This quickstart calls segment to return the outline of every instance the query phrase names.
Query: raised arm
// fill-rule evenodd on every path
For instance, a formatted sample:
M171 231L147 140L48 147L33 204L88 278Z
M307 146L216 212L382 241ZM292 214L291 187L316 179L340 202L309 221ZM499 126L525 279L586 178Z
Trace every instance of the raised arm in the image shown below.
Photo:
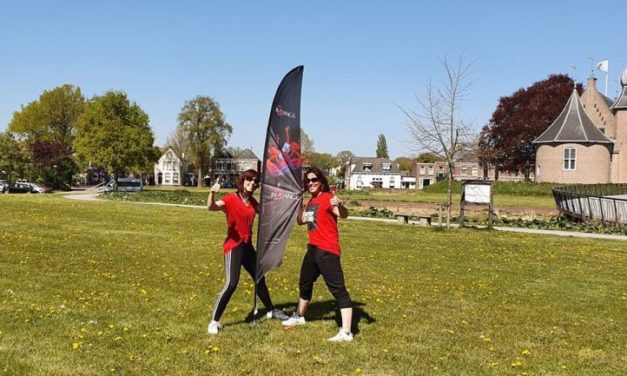
M210 190L207 201L207 207L209 211L224 211L224 207L225 205L224 201L220 200L215 201L215 194L219 192L221 187L220 182L220 178L218 178L215 183L210 189Z

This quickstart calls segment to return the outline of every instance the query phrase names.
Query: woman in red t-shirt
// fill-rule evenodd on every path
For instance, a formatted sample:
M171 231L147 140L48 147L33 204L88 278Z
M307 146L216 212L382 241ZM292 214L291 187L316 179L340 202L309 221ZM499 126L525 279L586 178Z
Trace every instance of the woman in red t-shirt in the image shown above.
M219 321L229 301L237 286L240 276L240 271L242 266L255 281L256 253L252 243L253 232L252 228L259 205L253 195L258 185L257 171L251 169L243 172L237 182L237 192L225 195L219 200L215 200L215 195L220 189L219 180L211 187L207 203L209 211L222 211L226 213L227 227L227 235L223 247L226 278L226 282L216 301L213 311L212 319L208 327L208 333L217 334L221 328ZM280 309L275 309L270 297L264 278L262 278L257 285L257 294L268 311L266 317L284 320L288 318Z
M330 192L328 181L321 170L311 166L305 173L303 183L304 190L308 190L312 198L307 202L306 209L301 205L296 221L300 225L308 224L309 243L301 267L299 284L300 290L300 298L296 312L287 320L283 321L283 326L293 326L306 323L304 316L312 297L314 283L321 274L330 291L336 300L341 315L342 325L337 335L328 340L337 342L344 341L352 341L353 337L351 330L352 312L352 301L346 288L340 258L341 253L337 223L337 218L347 218L348 212L341 202L335 195Z

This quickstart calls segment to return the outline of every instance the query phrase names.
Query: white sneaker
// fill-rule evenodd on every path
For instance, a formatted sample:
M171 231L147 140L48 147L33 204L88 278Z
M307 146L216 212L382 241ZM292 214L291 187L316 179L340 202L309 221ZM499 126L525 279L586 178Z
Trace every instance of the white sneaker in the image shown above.
M274 309L266 313L266 318L271 319L278 319L284 321L289 319L289 317L281 310L277 308Z
M306 323L305 319L306 318L298 316L295 312L291 317L286 320L282 321L282 325L285 326L292 327L298 325L302 325Z
M213 335L218 334L218 333L222 328L221 324L219 322L212 320L209 325L208 328L208 333Z
M329 338L328 340L332 342L349 342L353 341L353 334L344 332L341 328L338 333L333 337Z

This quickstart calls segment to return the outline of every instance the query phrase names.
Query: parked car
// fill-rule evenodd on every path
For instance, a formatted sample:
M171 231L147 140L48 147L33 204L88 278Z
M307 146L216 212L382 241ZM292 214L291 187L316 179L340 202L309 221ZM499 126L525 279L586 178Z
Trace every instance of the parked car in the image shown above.
M8 193L9 184L7 180L0 180L0 193Z
M139 192L143 191L143 187L142 180L137 178L119 178L117 184L117 192Z
M52 191L52 189L46 186L30 183L31 189L31 193L51 193Z
M32 191L31 184L27 182L18 181L13 185L9 186L8 191L8 193L31 193Z

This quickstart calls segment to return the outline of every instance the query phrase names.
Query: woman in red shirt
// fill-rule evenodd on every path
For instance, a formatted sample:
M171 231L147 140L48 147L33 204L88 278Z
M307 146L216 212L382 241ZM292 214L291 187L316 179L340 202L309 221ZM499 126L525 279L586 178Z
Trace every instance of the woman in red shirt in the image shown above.
M231 297L236 289L240 276L240 272L242 265L254 281L256 262L256 253L252 243L253 232L252 228L255 217L258 212L259 205L253 194L258 186L258 176L256 171L251 169L243 172L237 182L237 192L225 195L219 200L215 200L215 193L219 192L220 188L219 180L210 188L207 204L209 211L222 211L226 213L227 227L227 235L223 247L226 278L226 282L215 303L211 321L208 327L208 334L217 334L221 328L219 321ZM275 309L270 297L264 278L262 278L257 285L257 294L268 311L266 317L284 320L288 318L280 309Z
M312 198L307 202L306 209L301 205L297 218L297 224L302 225L307 224L309 239L307 250L302 263L299 282L300 292L300 297L297 309L293 316L283 322L284 327L305 324L304 316L312 297L314 283L321 274L330 291L336 300L341 315L342 325L337 335L328 339L335 342L352 341L353 335L351 331L352 312L352 301L346 288L340 258L341 253L337 223L337 218L347 218L348 212L341 202L335 195L330 192L328 181L321 170L311 166L305 173L303 183L304 190L308 190Z

